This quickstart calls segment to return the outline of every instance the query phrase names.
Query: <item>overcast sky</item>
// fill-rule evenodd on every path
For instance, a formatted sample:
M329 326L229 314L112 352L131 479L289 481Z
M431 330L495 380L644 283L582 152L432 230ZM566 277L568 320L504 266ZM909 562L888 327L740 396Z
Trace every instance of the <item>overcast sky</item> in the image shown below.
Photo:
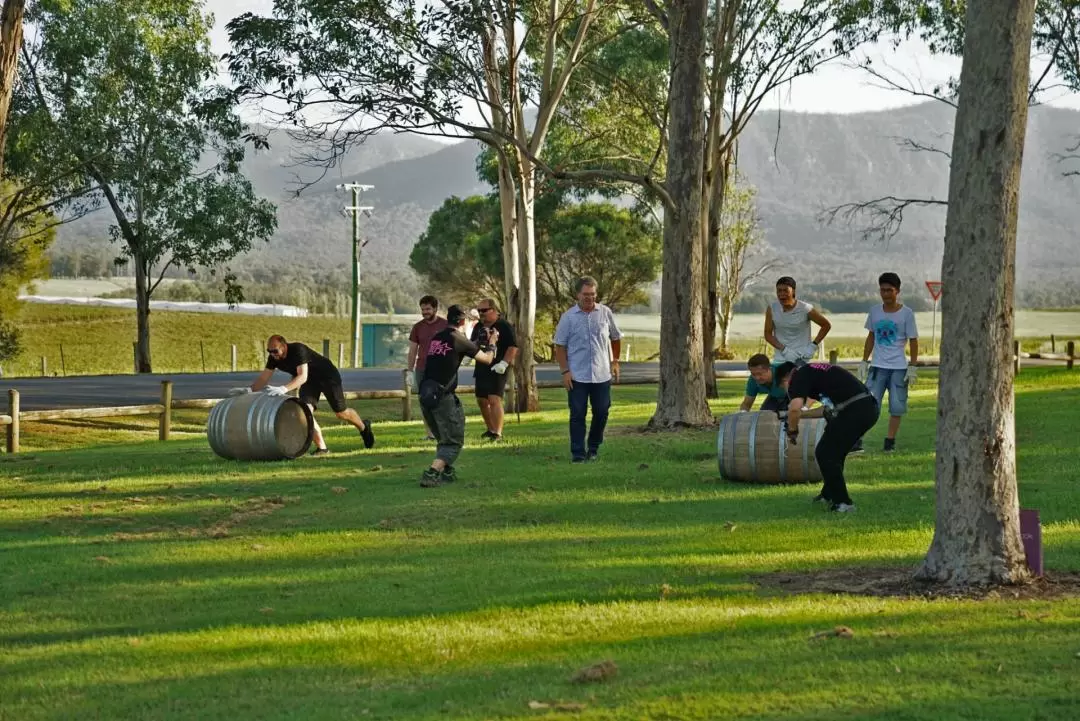
M862 71L837 63L800 79L776 92L761 105L767 108L779 107L791 111L844 113L881 110L919 101L906 93L874 87L875 81ZM869 57L879 68L883 62L920 83L928 89L959 73L959 60L934 58L923 46L912 43L896 51L887 46L871 46L861 51L861 57ZM215 52L223 53L228 51L228 42L224 27L229 20L245 12L270 13L273 0L211 0L208 4L215 16L216 24L212 37ZM1070 95L1050 100L1053 105L1080 109L1080 95Z

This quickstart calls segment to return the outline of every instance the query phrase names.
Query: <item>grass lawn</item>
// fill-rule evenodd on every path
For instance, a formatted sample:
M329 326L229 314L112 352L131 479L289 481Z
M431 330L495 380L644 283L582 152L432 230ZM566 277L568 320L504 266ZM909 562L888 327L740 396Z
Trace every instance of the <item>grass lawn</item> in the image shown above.
M0 461L0 719L780 719L831 721L838 719L1080 719L1080 599L903 599L826 593L790 595L760 581L764 574L854 567L887 569L913 566L925 552L932 534L935 386L928 373L915 391L894 457L880 454L883 419L867 439L871 451L848 462L856 514L831 515L808 503L816 488L741 485L718 480L714 433L638 434L652 410L655 388L620 387L600 463L569 464L564 399L546 391L546 412L508 425L505 444L482 447L474 412L456 486L421 490L417 479L433 453L418 423L379 422L377 448L366 452L352 430L330 430L331 457L270 464L225 462L211 455L195 414L176 423L193 434L164 444L151 440L151 420L126 419L121 426L38 424L24 433L29 453ZM1080 571L1080 466L1075 446L1080 371L1025 369L1016 389L1021 504L1041 509L1048 572ZM571 683L575 671L606 659L617 665L618 674L600 683ZM717 413L732 411L741 395L738 383L724 382ZM362 405L365 415L390 419L397 403ZM812 637L839 624L852 628L853 637Z

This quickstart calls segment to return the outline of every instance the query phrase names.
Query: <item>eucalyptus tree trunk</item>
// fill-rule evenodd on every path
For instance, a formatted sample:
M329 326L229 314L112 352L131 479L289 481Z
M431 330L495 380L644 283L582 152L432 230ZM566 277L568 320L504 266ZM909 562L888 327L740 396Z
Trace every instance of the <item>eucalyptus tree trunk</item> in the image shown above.
M661 300L660 377L657 407L649 426L658 428L710 425L712 417L705 395L705 375L702 308L703 256L702 232L703 152L705 138L704 107L707 0L673 0L667 4L670 36L669 147L666 187L671 201L664 210L663 271Z
M135 268L137 329L137 337L135 355L136 373L152 373L150 338L150 288L149 267L141 255L134 253L132 257L132 261Z
M4 171L4 155L3 150L6 146L7 123L16 75L23 34L23 19L25 8L25 0L4 0L0 20L0 177Z
M1021 169L1027 117L1030 56L1035 0L981 0L968 3L965 21L965 43L953 143L942 276L945 292L942 298L943 334L941 341L936 469L936 518L934 538L917 576L957 586L1021 582L1028 577L1020 531L1015 458L1014 377L1012 358L1017 217Z

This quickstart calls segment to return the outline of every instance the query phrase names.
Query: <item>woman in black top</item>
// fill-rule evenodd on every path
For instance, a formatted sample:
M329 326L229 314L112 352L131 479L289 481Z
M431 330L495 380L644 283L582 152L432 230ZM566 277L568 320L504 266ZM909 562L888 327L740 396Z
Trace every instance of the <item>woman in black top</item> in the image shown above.
M790 399L787 422L789 442L798 443L798 423L808 399L821 400L824 395L832 402L833 408L825 411L826 429L815 449L815 455L824 479L822 491L816 499L828 503L831 511L848 512L856 509L848 493L844 473L845 461L855 442L874 426L879 416L878 406L866 386L848 371L838 366L821 363L810 363L797 368L794 363L785 363L776 369L777 380L787 391Z

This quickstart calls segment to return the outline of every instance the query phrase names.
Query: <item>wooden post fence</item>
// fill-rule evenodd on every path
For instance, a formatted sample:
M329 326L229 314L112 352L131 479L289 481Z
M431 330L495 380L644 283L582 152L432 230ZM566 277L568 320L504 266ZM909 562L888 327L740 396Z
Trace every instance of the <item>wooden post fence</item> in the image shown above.
M20 452L21 423L73 419L122 417L127 416L149 415L158 416L158 437L161 442L171 438L171 411L175 409L209 409L226 399L173 400L173 381L161 381L160 403L147 405L98 408L40 410L22 412L20 393L14 389L9 389L7 415L0 414L0 425L6 425L6 448L8 453L13 454ZM412 373L403 369L401 390L370 390L345 392L345 399L353 400L401 399L401 416L404 421L412 421ZM1076 360L1076 341L1067 341L1067 355L1031 353L1021 353L1020 341L1013 341L1014 369L1018 374L1023 357L1064 362L1067 369L1074 369ZM716 378L746 378L746 370L736 371L716 371ZM562 388L562 381L540 381L537 386L543 388ZM834 349L829 352L830 364L839 364L838 351ZM473 387L462 386L458 388L459 395L473 392ZM628 383L656 383L655 379L642 378ZM508 395L511 401L517 389L511 384ZM340 344L339 350L343 352L344 344Z
M20 396L17 390L12 389L8 391L8 409L9 415L7 431L7 441L6 446L8 454L14 454L19 452L20 439Z
M323 350L322 355L327 358L330 358L330 353L331 343L330 339L323 339Z
M411 406L411 379L412 372L406 368L402 370L404 396L402 400L402 421L408 421L412 419Z
M173 396L173 382L165 380L161 382L161 401L162 409L159 419L159 441L166 441L170 439L171 425L171 415Z
M232 372L237 372L237 348L236 344L231 344L231 368Z
M344 367L345 353L345 345L343 342L339 342L338 347L338 364L337 362L338 369Z
M45 356L41 356L40 360L41 376L46 378L47 374L47 360Z

